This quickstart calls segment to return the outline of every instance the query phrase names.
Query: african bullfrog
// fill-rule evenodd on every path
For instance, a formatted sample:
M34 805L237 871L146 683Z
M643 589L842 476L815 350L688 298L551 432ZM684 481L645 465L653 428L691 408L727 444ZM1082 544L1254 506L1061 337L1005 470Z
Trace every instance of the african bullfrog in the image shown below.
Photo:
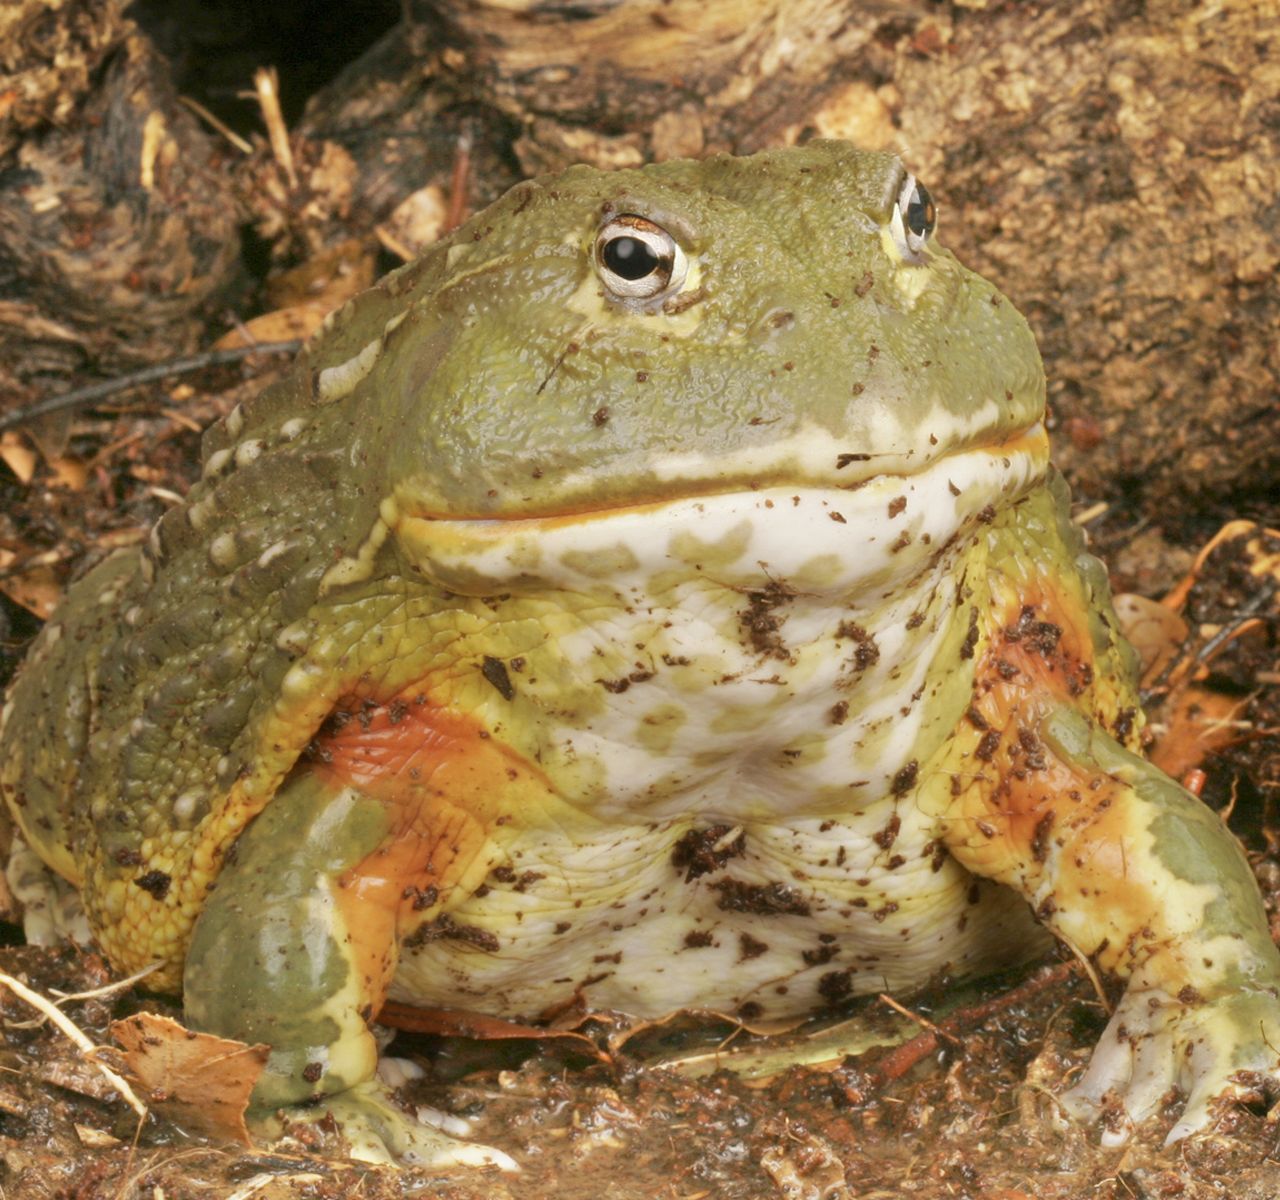
M930 194L892 156L823 144L610 173L582 167L523 184L333 316L286 376L206 432L202 478L138 548L113 554L74 585L38 640L4 707L0 782L26 841L80 892L98 942L122 972L160 963L151 985L180 991L194 1027L273 1047L253 1100L261 1111L326 1098L353 1127L362 1119L394 1153L467 1157L392 1108L378 1079L371 1021L387 998L533 1021L571 1002L648 1017L691 1005L765 1018L808 1013L869 990L908 993L938 976L975 976L1039 953L1051 935L1128 985L1085 1075L1063 1098L1075 1113L1150 1114L1174 1084L1188 1097L1173 1139L1205 1125L1212 1098L1244 1088L1243 1068L1280 1080L1280 963L1246 859L1217 816L1136 754L1142 717L1101 565L1086 553L1046 447L1043 370L1029 326L1000 293L937 245Z

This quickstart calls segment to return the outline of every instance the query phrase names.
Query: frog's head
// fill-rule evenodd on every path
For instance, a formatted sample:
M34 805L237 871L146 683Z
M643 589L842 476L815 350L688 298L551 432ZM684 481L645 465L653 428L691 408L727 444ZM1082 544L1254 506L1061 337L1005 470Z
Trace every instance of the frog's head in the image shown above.
M1044 379L1033 336L1011 303L937 244L930 195L892 155L822 141L797 149L608 173L583 167L521 185L337 315L294 376L310 437L326 439L356 478L360 497L381 499L380 525L334 580L362 577L391 529L413 565L452 590L508 588L512 578L547 581L548 564L592 545L658 569L673 556L672 531L698 523L701 536L737 546L734 571L722 564L719 578L748 580L820 545L840 559L845 584L906 531L924 557L989 508L1010 502L1045 471ZM226 440L243 432L231 417L215 437L206 472L244 453ZM895 572L915 570L915 552L893 558ZM896 521L896 539L883 537L886 515ZM846 527L831 550L832 520Z
M521 185L462 227L392 285L401 302L356 373L368 372L365 398L394 444L388 465L401 507L437 517L545 516L771 486L847 487L873 476L916 473L935 460L971 446L999 444L1041 420L1044 386L1039 356L1026 322L992 285L963 267L937 244L930 195L893 156L820 141L803 148L609 173L583 167Z

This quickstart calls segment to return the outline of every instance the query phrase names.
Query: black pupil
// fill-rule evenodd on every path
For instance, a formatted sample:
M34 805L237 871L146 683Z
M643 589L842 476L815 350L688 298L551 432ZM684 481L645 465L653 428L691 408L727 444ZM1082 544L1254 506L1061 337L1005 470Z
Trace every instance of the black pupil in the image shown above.
M909 231L917 236L925 236L932 231L936 220L934 204L928 190L921 184L917 183L913 189L905 214L905 222Z
M603 247L602 256L605 265L610 271L624 279L631 281L641 280L654 272L660 264L659 257L648 243L640 239L625 235L610 239Z

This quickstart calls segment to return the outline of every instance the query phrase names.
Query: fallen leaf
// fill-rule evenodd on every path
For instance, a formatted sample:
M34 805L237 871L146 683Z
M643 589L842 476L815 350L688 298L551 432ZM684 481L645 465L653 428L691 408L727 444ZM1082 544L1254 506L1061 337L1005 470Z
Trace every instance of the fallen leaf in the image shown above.
M395 208L377 232L385 247L390 240L396 247L395 252L407 261L419 255L445 233L449 206L443 190L437 185L432 184L419 189L408 196Z
M74 1128L80 1143L87 1148L112 1148L122 1144L120 1139L104 1131L75 1122Z
M293 306L319 304L333 309L371 286L375 280L377 247L375 240L363 238L348 238L317 253L299 265L271 277L267 284L269 300L278 310Z
M379 1023L401 1030L442 1036L466 1038L482 1041L521 1039L546 1040L567 1040L578 1044L585 1053L606 1062L610 1059L586 1034L564 1029L553 1029L519 1023L469 1011L437 1008L421 1008L389 1000L376 1017Z
M34 1077L63 1089L104 1102L115 1099L117 1092L95 1064L88 1061L77 1052L68 1048L51 1053L30 1071Z
M171 1018L144 1012L113 1023L109 1031L124 1051L124 1061L147 1093L149 1102L179 1125L212 1136L253 1144L244 1119L251 1093L267 1061L269 1047L263 1044L251 1045L189 1030Z
M17 433L6 432L0 435L0 458L23 485L29 484L34 475L38 458L36 452L27 446Z
M806 1022L804 1017L777 1018L769 1020L754 1020L710 1009L688 1008L674 1011L658 1017L634 1022L609 1037L609 1046L615 1051L627 1045L629 1053L647 1056L646 1045L682 1038L700 1033L722 1045L741 1033L775 1039L798 1028Z
M1180 780L1191 770L1200 766L1210 754L1228 747L1241 739L1243 735L1236 719L1247 705L1247 698L1234 697L1190 684L1185 684L1174 689L1162 709L1162 721L1156 731L1157 739L1150 752L1150 760L1169 776Z
M1129 614L1121 610L1121 623L1130 639L1147 643L1138 647L1146 665L1142 683L1165 694L1151 729L1156 738L1150 753L1151 761L1176 779L1185 779L1212 755L1256 733L1247 720L1250 698L1214 682L1214 664L1229 647L1241 648L1251 639L1263 639L1263 649L1252 657L1265 659L1268 624L1264 612L1275 610L1275 587L1280 581L1280 533L1244 519L1228 523L1201 549L1184 579L1157 605L1129 596L1125 601L1140 601ZM1192 630L1183 622L1182 634L1160 610L1181 610L1200 586L1212 597L1220 585L1214 582L1225 568L1230 571L1238 596L1222 614L1229 624L1203 620Z
M254 318L219 338L213 347L218 350L236 348L248 345L310 337L322 324L332 307L325 302L310 302L275 310Z
M1179 611L1185 603L1192 589L1198 581L1210 556L1225 542L1238 541L1241 545L1248 572L1259 579L1266 575L1280 582L1280 554L1274 548L1280 532L1246 519L1238 519L1225 524L1200 551L1187 575L1162 601L1167 606Z
M10 600L44 620L50 617L62 595L62 588L52 566L41 563L35 563L25 566L15 566L19 557L12 552L0 548L0 589Z
M49 460L49 466L52 472L51 486L77 492L84 490L88 480L88 468L82 460L71 456L63 456Z
M1186 621L1168 605L1134 593L1119 593L1113 598L1121 631L1138 653L1142 664L1142 679L1146 681L1157 677L1179 652L1187 637L1189 630Z

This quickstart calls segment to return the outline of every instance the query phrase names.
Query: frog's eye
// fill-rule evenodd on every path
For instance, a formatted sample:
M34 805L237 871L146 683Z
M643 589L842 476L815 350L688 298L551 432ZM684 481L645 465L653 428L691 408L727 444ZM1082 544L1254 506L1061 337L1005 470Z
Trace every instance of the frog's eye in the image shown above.
M684 282L688 268L686 256L677 242L666 230L645 218L629 214L621 214L608 220L598 232L595 244L595 260L598 273L607 290L616 297L624 299L650 299L677 292Z
M917 181L913 175L908 175L901 188L892 219L892 228L906 259L917 263L936 225L937 212L932 198L925 186Z

